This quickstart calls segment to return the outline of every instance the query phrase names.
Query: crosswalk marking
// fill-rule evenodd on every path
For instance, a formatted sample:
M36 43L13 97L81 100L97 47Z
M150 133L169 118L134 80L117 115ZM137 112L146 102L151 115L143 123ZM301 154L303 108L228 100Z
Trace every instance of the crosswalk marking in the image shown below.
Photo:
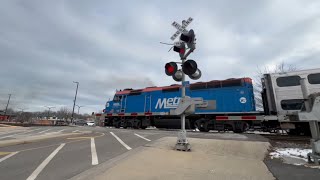
M38 129L30 130L22 132L15 134L6 136L0 137L0 139L4 139L5 138L14 136L22 134L25 134L30 132L35 131L39 129L41 129L42 128L38 128Z
M13 130L15 131L10 131L0 132L0 135L3 135L13 133L27 131L25 130Z
M130 147L125 143L117 136L112 132L109 133L116 138L126 149L130 150L133 148Z
M98 159L96 149L94 138L91 138L91 147L92 161L92 165L97 165L98 163Z
M19 152L17 151L18 152L13 152L9 154L8 155L3 157L0 159L0 163L5 160L13 156Z
M33 180L37 178L37 177L46 166L54 157L65 145L65 143L62 143L59 147L54 150L43 162L39 165L27 179L28 180Z
M38 132L38 134L46 132L52 129L48 129L40 132Z
M61 130L57 131L60 132L67 130L65 129L63 129Z
M135 133L133 134L147 141L151 141L151 140L144 137L138 134Z
M71 131L74 133L80 131L78 130L74 130L76 131Z

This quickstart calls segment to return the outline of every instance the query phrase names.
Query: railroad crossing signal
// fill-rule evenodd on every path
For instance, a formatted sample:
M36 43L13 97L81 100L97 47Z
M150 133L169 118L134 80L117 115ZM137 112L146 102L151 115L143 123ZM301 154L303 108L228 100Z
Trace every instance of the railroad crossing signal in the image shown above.
M185 61L188 55L194 51L195 47L195 40L196 42L195 34L193 29L187 30L186 31L186 27L194 20L191 17L187 20L182 21L182 25L181 25L174 21L172 24L178 31L171 37L171 40L175 40L177 36L181 35L180 36L180 41L174 42L173 51L178 52L180 57L182 61L182 69L178 69L178 65L174 62L170 62L165 65L165 71L168 76L172 76L175 81L183 81L183 73L189 76L191 79L196 80L200 78L202 74L200 70L198 69L197 64L194 60L189 60ZM186 45L189 49L188 53L186 47Z
M170 37L173 42L181 33L180 40L182 42L175 42L173 47L174 51L179 53L182 63L182 70L177 68L177 64L174 62L170 62L165 65L165 71L167 75L172 76L174 80L178 81L182 81L181 96L181 101L178 107L174 111L170 111L170 115L172 113L177 115L181 115L181 131L179 132L178 139L176 145L176 150L182 150L187 151L191 149L190 145L187 140L186 136L185 125L185 118L186 114L193 114L195 111L195 106L196 102L189 97L186 96L186 87L185 74L187 74L190 78L195 80L201 78L201 72L198 68L196 62L193 60L186 60L187 57L194 51L195 47L195 34L192 29L189 31L185 29L192 21L194 19L190 18L186 21L182 21L182 25L175 22L171 23L178 31ZM186 44L190 51L186 52Z

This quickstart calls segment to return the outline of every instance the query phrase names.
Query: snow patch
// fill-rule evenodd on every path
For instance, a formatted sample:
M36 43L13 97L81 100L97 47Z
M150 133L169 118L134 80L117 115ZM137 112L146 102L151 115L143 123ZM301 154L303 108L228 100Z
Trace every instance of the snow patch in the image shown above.
M294 148L276 148L275 151L270 153L271 158L274 158L289 157L303 159L307 161L307 154L312 152L312 150L310 149Z
M197 132L201 131L197 128L191 131Z
M308 159L307 154L312 152L312 150L311 149L293 148L275 148L273 153L272 151L270 154L271 159L276 158L281 158L285 163L297 165L303 165L307 163L308 161Z

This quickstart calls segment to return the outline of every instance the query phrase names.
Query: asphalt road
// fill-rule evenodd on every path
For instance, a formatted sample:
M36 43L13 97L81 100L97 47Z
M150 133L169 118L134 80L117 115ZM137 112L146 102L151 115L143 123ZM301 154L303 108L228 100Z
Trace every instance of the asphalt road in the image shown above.
M144 130L126 129L118 129L99 127L30 127L32 128L14 129L4 132L0 132L0 141L16 139L22 139L26 137L35 137L48 135L65 134L69 136L64 137L60 137L22 144L0 147L0 180L16 180L25 179L30 180L34 179L41 180L51 180L69 179L84 171L129 151L165 136L177 136L177 131L149 129ZM188 137L212 139L230 139L242 141L267 141L267 139L255 134L214 133L213 133L188 132ZM272 171L272 166L268 168Z
M0 148L0 180L13 179L44 179L48 180L68 179L82 172L83 171L110 159L130 150L164 136L160 133L155 134L151 133L144 134L136 131L129 131L96 127L33 127L25 130L14 130L10 132L0 134L0 140L18 139L27 136L33 137L40 136L44 134L60 134L77 133L69 137L64 137L48 139L41 141L23 144L4 147Z

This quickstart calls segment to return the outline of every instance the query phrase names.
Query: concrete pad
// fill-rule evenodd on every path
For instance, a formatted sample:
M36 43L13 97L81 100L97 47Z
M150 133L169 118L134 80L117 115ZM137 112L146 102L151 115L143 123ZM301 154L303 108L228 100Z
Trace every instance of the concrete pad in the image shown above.
M254 142L227 140L198 139L194 138L190 138L189 141L192 147L192 152L185 152L173 150L176 142L176 138L172 137L165 137L150 144L141 151L124 160L107 170L98 175L93 179L102 180L106 179L110 180L127 179L135 180L164 179L184 179L237 179L255 179L264 180L275 179L263 162L263 160L268 151L270 144L267 142Z

